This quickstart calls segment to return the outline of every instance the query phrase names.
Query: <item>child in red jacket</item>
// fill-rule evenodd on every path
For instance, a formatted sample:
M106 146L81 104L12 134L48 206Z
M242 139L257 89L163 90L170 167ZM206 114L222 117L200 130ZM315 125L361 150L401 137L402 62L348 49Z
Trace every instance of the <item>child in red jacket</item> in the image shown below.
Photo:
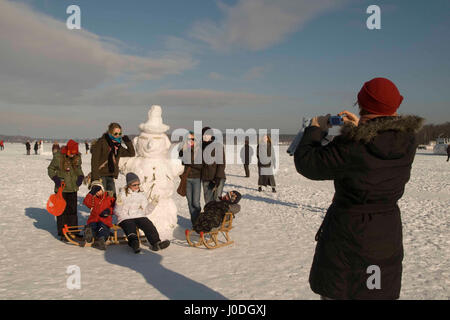
M110 229L112 226L112 216L115 203L115 198L110 196L105 192L101 181L94 181L92 183L90 192L88 193L83 202L91 211L84 234L84 240L91 243L93 239L95 239L93 247L103 250L106 250L106 241L110 234Z

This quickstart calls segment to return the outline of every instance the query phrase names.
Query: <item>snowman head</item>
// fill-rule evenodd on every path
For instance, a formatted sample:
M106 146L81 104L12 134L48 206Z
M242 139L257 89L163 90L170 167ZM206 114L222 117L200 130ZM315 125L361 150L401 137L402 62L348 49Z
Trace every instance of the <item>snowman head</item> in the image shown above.
M136 151L138 156L145 157L157 158L161 157L166 156L168 152L171 145L170 141L166 134L162 133L163 134L153 134L141 133L136 139Z

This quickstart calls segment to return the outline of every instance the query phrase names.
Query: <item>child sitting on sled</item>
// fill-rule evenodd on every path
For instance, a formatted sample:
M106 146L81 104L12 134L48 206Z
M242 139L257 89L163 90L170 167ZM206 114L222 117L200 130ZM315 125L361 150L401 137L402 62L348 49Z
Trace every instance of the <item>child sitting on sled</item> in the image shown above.
M106 241L110 234L110 229L112 226L112 218L115 201L115 198L112 197L105 191L101 180L97 180L92 182L90 191L85 198L83 202L91 211L84 233L84 241L91 242L95 240L92 246L101 250L106 250Z
M115 212L118 219L118 224L124 231L128 240L128 245L133 249L135 253L139 253L140 251L139 239L136 233L138 228L143 231L150 245L151 250L156 251L167 248L170 244L169 240L161 241L157 230L153 223L145 216L154 209L153 203L149 203L145 195L141 190L139 177L135 174L131 172L126 175L126 187L120 190L116 203Z
M214 228L219 227L222 222L224 217L227 212L231 212L233 216L240 211L240 206L238 203L242 196L238 191L230 191L223 196L219 198L219 201L211 201L206 204L203 211L199 216L195 222L193 228L197 233L204 232L210 232Z

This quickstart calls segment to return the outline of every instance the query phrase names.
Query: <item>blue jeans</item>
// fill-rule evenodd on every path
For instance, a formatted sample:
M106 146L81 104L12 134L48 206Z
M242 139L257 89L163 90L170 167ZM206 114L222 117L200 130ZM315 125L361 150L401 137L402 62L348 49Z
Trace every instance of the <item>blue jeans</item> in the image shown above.
M211 201L219 201L219 197L222 196L224 186L225 182L225 179L221 178L220 179L219 183L217 186L213 185L213 181L204 181L202 182L204 195L205 205Z
M105 190L106 191L110 191L110 196L116 197L115 179L111 176L103 176L102 178L101 176L103 186Z
M194 178L196 179L189 178L187 179L186 192L186 196L188 203L189 210L191 217L191 221L193 225L201 211L200 199L201 191L201 182L200 178Z
M110 229L108 226L101 222L94 222L87 225L90 227L92 231L95 238L98 238L103 237L105 241L109 238L110 234Z

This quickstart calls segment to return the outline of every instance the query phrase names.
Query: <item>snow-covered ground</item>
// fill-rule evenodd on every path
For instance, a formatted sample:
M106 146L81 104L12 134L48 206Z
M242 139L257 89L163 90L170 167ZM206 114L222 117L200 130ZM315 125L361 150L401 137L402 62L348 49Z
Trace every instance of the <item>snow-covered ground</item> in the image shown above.
M168 249L155 253L146 248L137 256L127 245L108 246L106 252L90 248L82 248L57 241L55 218L45 211L46 202L53 188L53 182L47 177L47 167L51 159L51 154L25 156L25 145L6 143L5 150L0 153L0 299L265 299L319 299L309 288L308 279L315 246L314 236L331 201L334 191L332 181L317 182L310 181L296 173L292 160L285 152L286 146L280 147L280 169L275 178L278 192L274 194L267 190L261 193L257 191L257 167L251 165L251 178L245 178L242 165L228 165L226 191L235 189L243 193L242 210L236 216L233 229L230 234L235 243L231 246L212 250L188 247L182 231L190 226L186 199L175 194L175 200L179 211L177 236ZM444 156L436 156L427 151L420 151L416 156L410 181L399 204L402 212L405 252L401 299L450 299L450 231L448 218L450 203L450 165ZM79 266L81 274L81 289L68 290L66 283L70 275L66 269L72 265ZM78 193L79 222L87 220L88 210L81 203L88 189L83 185ZM90 170L90 155L83 154L83 170L86 175ZM120 176L116 186L124 184L125 178ZM44 150L49 152L51 145L45 144Z

